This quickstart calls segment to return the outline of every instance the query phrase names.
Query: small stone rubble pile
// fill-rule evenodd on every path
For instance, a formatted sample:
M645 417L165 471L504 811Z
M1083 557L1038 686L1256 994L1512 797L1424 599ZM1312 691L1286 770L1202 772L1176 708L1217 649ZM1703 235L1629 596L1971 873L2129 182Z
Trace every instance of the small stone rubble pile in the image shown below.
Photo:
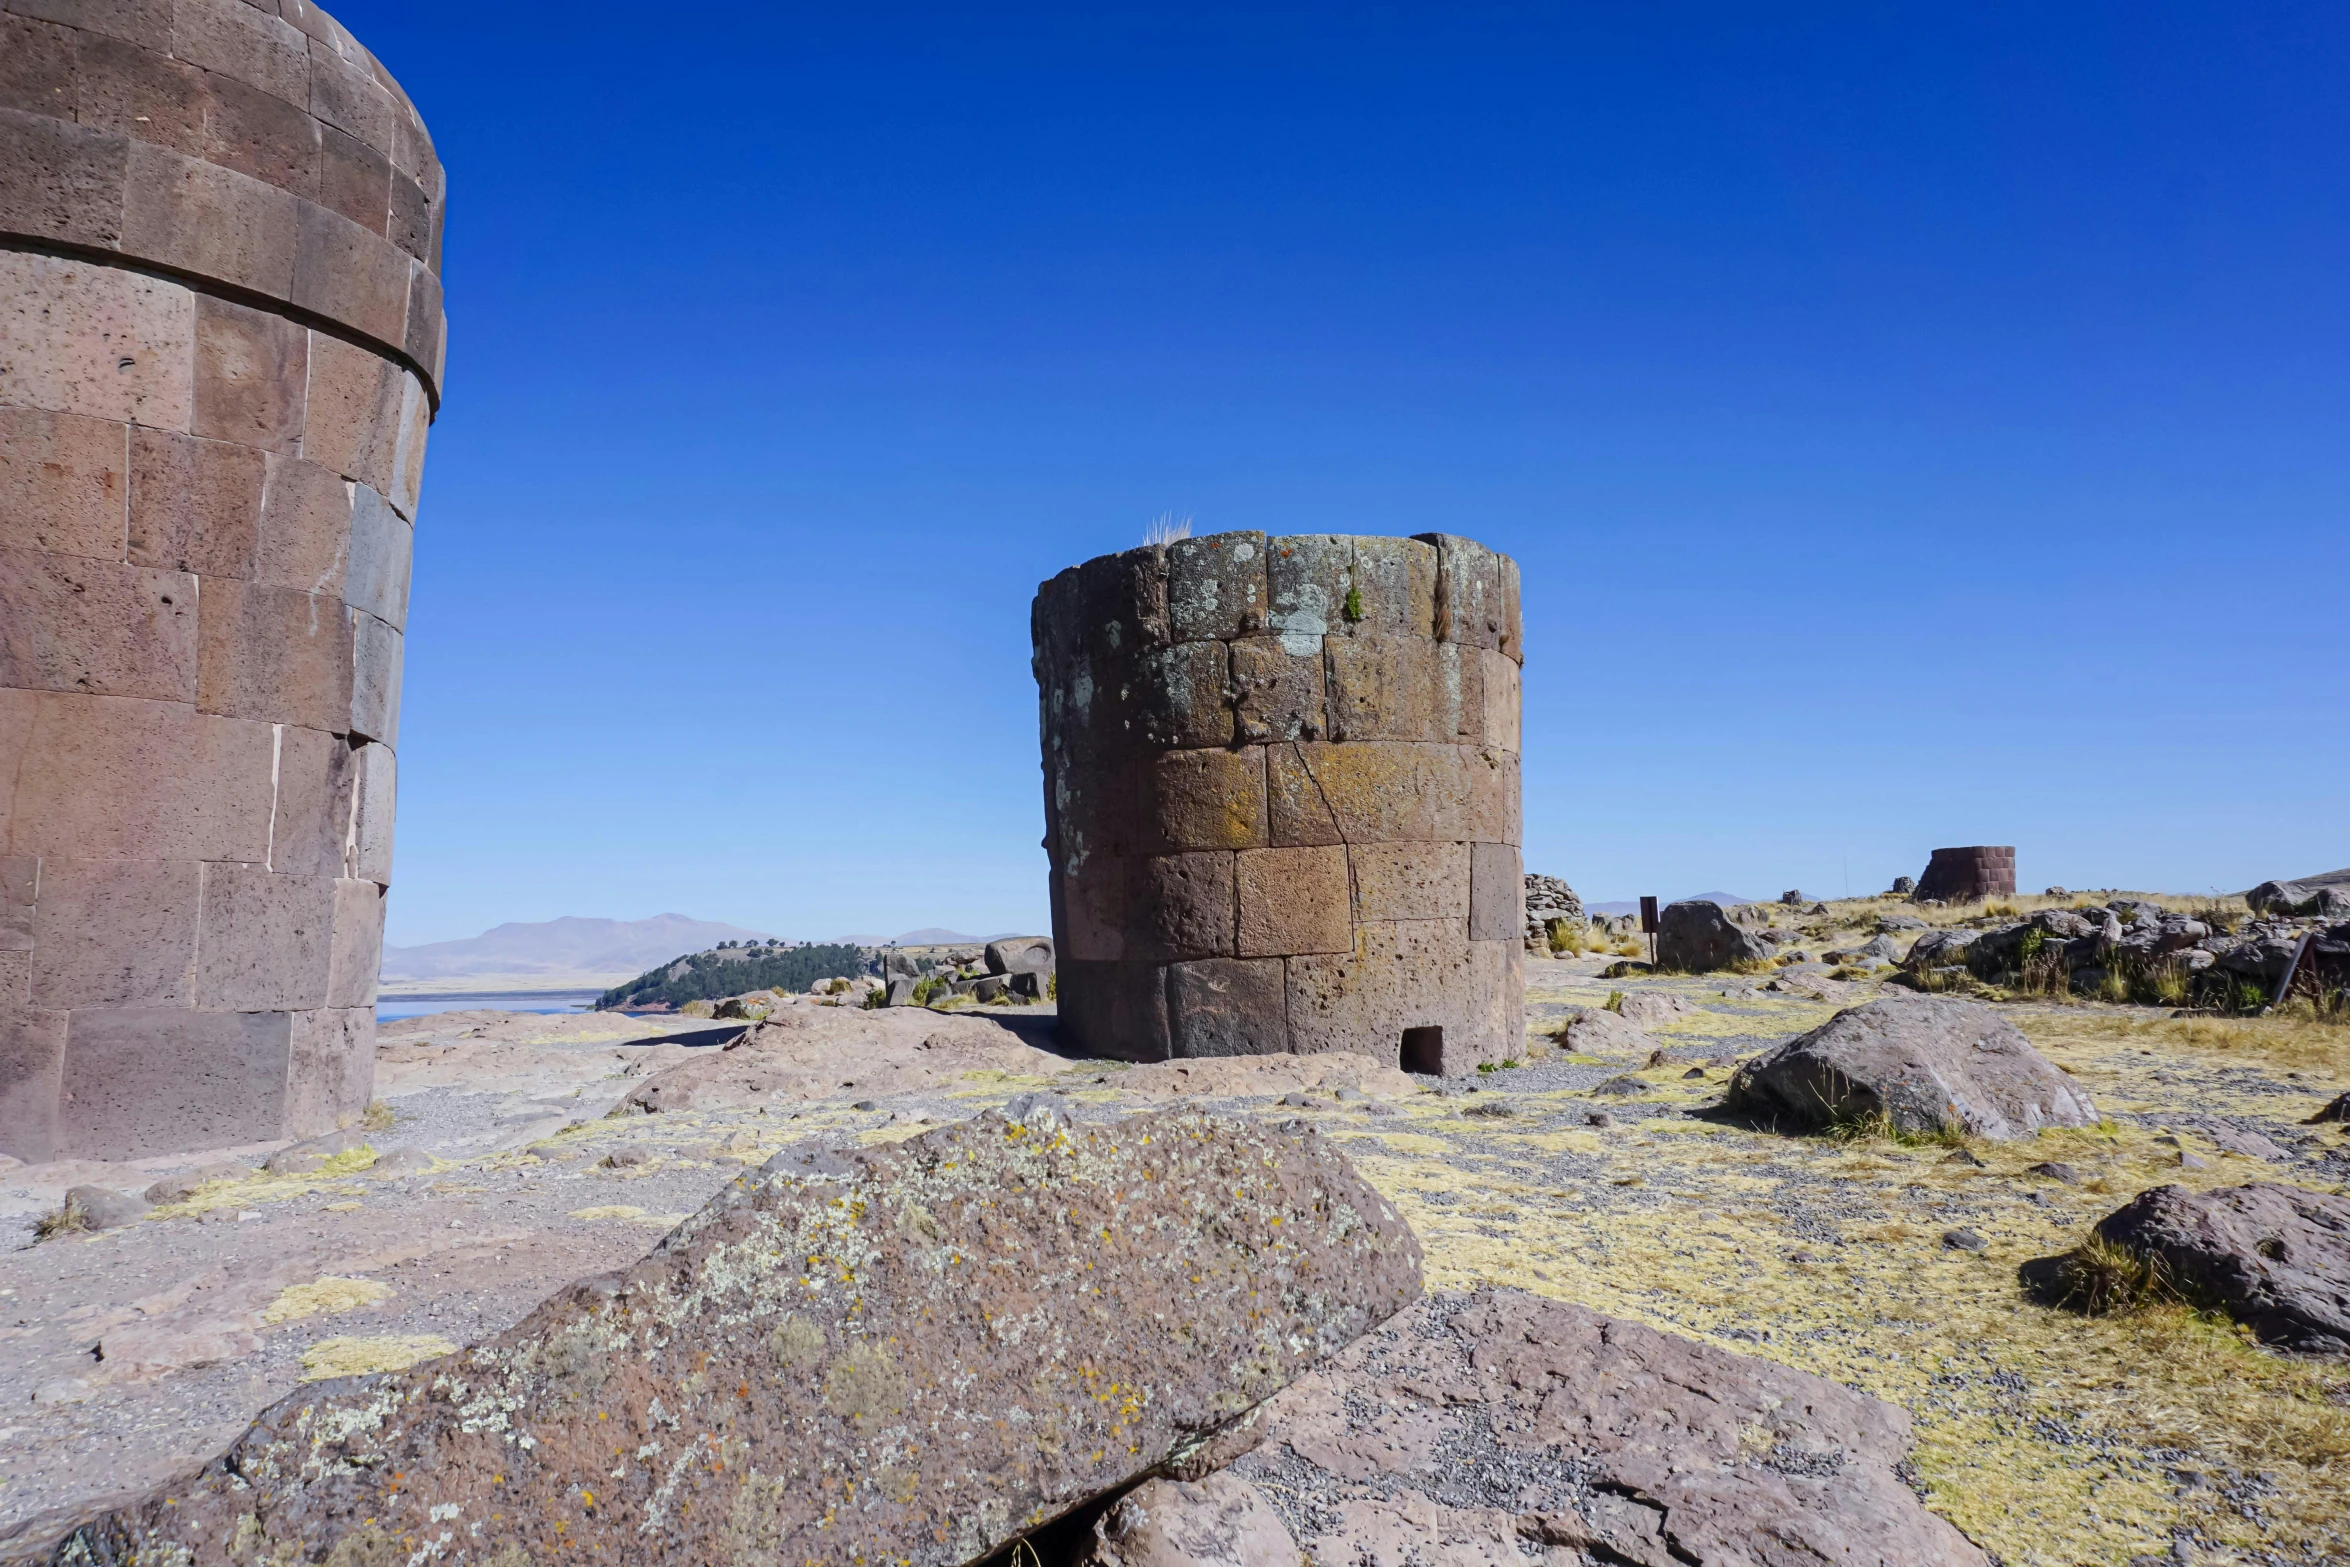
M1524 941L1528 953L1547 956L1551 949L1553 922L1562 921L1578 927L1586 924L1587 918L1581 899L1563 879L1534 873L1524 875Z
M2143 900L2117 899L2102 907L2042 910L2026 918L1986 930L1946 929L1929 931L1911 947L1903 963L1914 971L1963 969L1977 978L2010 982L2040 975L2081 992L2097 992L2115 979L2144 983L2167 971L2201 991L2213 982L2240 981L2272 993L2284 980L2298 953L2311 975L2334 972L2350 955L2350 922L2325 927L2308 920L2257 918L2230 930Z

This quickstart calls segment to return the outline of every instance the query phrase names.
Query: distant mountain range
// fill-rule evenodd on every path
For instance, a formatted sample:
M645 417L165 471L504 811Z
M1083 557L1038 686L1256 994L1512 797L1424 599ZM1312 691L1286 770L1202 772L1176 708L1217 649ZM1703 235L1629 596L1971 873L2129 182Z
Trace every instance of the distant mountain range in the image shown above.
M565 917L543 922L509 922L476 937L408 947L384 947L382 974L384 990L605 988L631 978L656 964L730 940L766 939L767 933L672 913L631 921L597 918Z
M405 947L384 947L381 990L387 995L461 991L603 990L634 978L656 965L730 941L766 940L770 933L670 913L634 921L576 917L502 924L478 937ZM941 928L922 928L894 937L848 934L829 941L860 945L976 945L988 939Z

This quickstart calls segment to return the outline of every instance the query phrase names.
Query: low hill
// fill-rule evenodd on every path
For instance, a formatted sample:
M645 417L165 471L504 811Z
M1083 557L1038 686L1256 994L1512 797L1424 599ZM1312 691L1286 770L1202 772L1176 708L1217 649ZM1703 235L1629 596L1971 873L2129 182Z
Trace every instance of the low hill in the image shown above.
M857 946L846 944L790 946L761 943L728 944L674 959L607 991L596 1003L597 1010L673 1008L692 1000L713 999L768 988L802 991L821 978L851 977L862 971L863 954Z
M638 920L568 917L540 922L509 922L476 937L407 947L384 947L382 978L385 991L440 989L604 987L681 953L711 948L724 941L766 940L768 934L671 913Z

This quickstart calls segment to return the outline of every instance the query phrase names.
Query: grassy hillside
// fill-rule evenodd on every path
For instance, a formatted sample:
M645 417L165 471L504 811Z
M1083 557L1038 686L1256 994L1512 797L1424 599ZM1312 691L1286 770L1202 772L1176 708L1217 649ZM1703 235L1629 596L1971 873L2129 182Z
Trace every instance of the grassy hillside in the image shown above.
M779 946L753 943L723 946L673 960L601 995L597 1010L676 1006L698 999L713 999L766 988L803 991L820 978L855 976L861 969L860 949L852 945Z

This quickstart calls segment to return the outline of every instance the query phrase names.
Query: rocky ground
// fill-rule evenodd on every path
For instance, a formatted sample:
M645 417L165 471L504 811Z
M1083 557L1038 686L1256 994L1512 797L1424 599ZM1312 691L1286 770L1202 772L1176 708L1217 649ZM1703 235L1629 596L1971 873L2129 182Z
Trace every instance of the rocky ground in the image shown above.
M2194 1191L2264 1179L2336 1193L2350 1179L2350 1134L2303 1123L2350 1083L2350 1032L2307 1022L2173 1018L2151 1009L2052 1004L2001 1008L2098 1102L2100 1126L1957 1149L1942 1143L1771 1135L1714 1112L1731 1065L1876 994L1876 981L1828 979L1817 965L1731 979L1602 979L1612 953L1530 963L1525 1063L1461 1083L1414 1079L1346 1056L1122 1065L1050 1053L1050 1007L942 1016L802 1008L760 1034L757 1049L720 1052L669 1024L460 1014L385 1029L378 1087L381 1125L308 1174L239 1176L100 1233L34 1240L34 1223L81 1183L135 1190L174 1172L271 1149L225 1150L142 1166L0 1169L0 1523L147 1483L219 1449L255 1412L308 1376L401 1365L513 1323L570 1280L638 1257L747 1167L801 1141L889 1142L1049 1090L1084 1118L1112 1117L1179 1098L1259 1116L1309 1120L1341 1145L1412 1224L1433 1290L1541 1296L1737 1352L1888 1400L1914 1425L1914 1447L1880 1441L1870 1460L2005 1563L2318 1562L2339 1559L2342 1496L2350 1485L2350 1366L2256 1349L2239 1329L2183 1309L2092 1319L2030 1305L2016 1270L2063 1249L2143 1189L2174 1182ZM1482 1541L1461 1560L1566 1549L1525 1533L1481 1534L1473 1500L1335 1470L1327 1413L1302 1392L1282 1408L1323 1436L1260 1446L1233 1471L1252 1474L1301 1538L1384 1562L1381 1507L1444 1509ZM1514 1307L1431 1297L1435 1326ZM1623 993L1566 1051L1550 1042L1576 1012ZM1790 1485L1826 1460L1790 1448Z

